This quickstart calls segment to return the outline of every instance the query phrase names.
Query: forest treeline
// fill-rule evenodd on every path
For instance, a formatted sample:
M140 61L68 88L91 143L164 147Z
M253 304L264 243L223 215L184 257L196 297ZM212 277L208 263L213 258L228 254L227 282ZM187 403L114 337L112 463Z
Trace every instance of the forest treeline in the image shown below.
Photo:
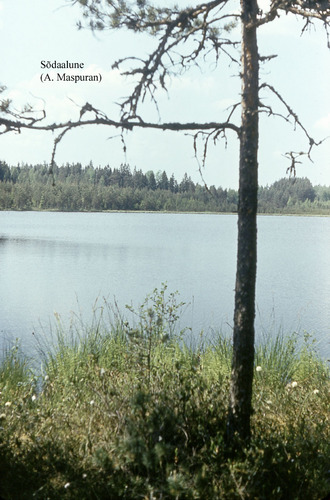
M60 166L55 165L51 177L48 164L9 166L6 162L0 161L0 210L45 210L78 211L127 210L146 211L237 212L238 194L237 190L211 186L207 187L193 182L186 172L181 180L177 180L173 174L169 177L165 171L145 173L124 163L118 168L112 168L108 165L104 167L94 167L92 163L84 167L79 163L68 164ZM308 178L284 178L269 186L259 188L259 213L307 213L330 214L330 187L322 186L313 186Z

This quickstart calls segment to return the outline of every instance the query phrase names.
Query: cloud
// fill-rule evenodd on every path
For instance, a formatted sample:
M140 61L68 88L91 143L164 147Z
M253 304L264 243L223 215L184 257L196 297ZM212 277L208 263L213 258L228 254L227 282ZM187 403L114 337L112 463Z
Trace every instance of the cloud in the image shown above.
M328 131L330 130L330 113L329 113L318 120L317 120L314 126L318 129Z
M200 76L196 78L188 76L181 76L173 78L168 86L169 90L179 91L183 91L206 92L216 89L216 81L213 76L209 75L202 78Z
M30 79L19 82L6 93L6 97L12 99L14 106L18 109L28 103L37 109L41 109L45 108L50 122L72 120L78 118L80 109L87 101L96 108L108 113L114 113L118 114L118 107L112 103L118 101L122 95L127 95L129 91L126 87L130 85L120 74L118 70L106 70L94 64L88 66L82 70L42 70L38 73L34 74ZM82 75L102 75L102 82L88 82L80 81L76 83L73 81L57 81L57 73L77 74ZM46 72L49 71L50 76L55 81L46 81L42 82L40 78L41 72Z
M237 97L236 101L232 98L224 98L214 102L214 107L217 109L222 110L220 111L228 110L236 103L238 99Z
M87 102L105 113L112 119L119 119L119 107L114 103L120 101L121 96L129 95L131 82L121 76L118 70L106 70L101 66L93 64L88 66L82 70L59 70L60 72L87 74L102 74L102 82L72 82L56 81L57 70L53 70L55 76L54 81L41 83L40 74L43 70L24 80L19 81L8 89L3 97L12 99L14 108L19 111L27 102L37 110L46 109L46 118L42 123L46 124L78 120L81 107ZM109 151L114 155L114 144L106 141L107 137L113 135L113 130L102 128L84 127L68 134L60 144L56 159L60 164L69 161L80 161L85 164L91 159L97 163L106 164ZM9 134L2 143L2 155L9 163L14 164L18 162L27 161L32 163L49 162L53 145L53 141L57 134L32 132L24 130L20 135ZM94 114L90 113L84 117L94 117ZM122 147L120 140L117 149Z
M268 12L270 9L271 1L269 0L258 0L258 5L260 9L264 12Z
M3 20L4 19L0 18L0 29L3 28L4 25ZM3 6L3 2L0 0L0 14L3 9L5 7Z

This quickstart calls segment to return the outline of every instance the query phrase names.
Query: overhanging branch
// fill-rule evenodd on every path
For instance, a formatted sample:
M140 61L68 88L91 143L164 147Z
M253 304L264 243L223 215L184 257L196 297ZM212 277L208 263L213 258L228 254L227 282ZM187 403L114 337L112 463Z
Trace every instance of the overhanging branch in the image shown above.
M36 125L17 120L11 120L4 118L0 118L0 127L4 126L6 130L0 131L0 135L13 131L19 132L23 129L29 130L48 131L52 131L77 128L89 125L97 125L110 126L127 130L132 130L136 128L152 129L166 131L178 131L201 130L218 130L229 129L240 135L240 128L235 124L228 122L208 122L204 123L190 122L185 123L177 122L152 123L139 120L128 120L116 121L108 118L96 117L97 118L86 120L71 121L60 123L55 123L47 125Z
M263 107L268 110L269 115L274 115L282 117L284 120L289 121L291 117L294 122L294 128L299 127L303 132L308 139L310 148L308 152L308 157L311 150L314 145L319 145L322 141L318 143L312 138L305 127L300 120L298 116L292 109L278 91L272 86L264 82L259 88L260 91L263 88L267 88L274 94L283 105L287 111L287 116L282 115L279 113L274 113L271 107L267 106L267 107L261 103L258 106Z
M294 128L300 128L308 140L309 148L307 151L303 151L297 152L291 151L284 154L284 157L290 160L290 165L287 169L287 173L291 175L296 176L296 165L300 163L299 159L303 156L307 156L310 161L312 161L311 154L313 147L321 145L324 141L328 139L327 137L317 142L309 133L301 121L298 116L288 104L279 92L272 86L266 83L264 83L259 87L259 91L264 88L269 89L273 93L286 109L287 115L282 114L277 112L274 112L272 106L267 106L260 101L259 102L259 110L267 112L268 116L274 116L279 117L283 119L287 122L293 121Z
M180 132L181 131L198 131L197 134L205 131L209 131L210 136L218 137L221 133L225 135L225 130L232 130L240 137L240 128L229 120L224 122L209 122L205 123L187 122L188 123L174 122L155 123L145 122L139 118L127 120L122 120L118 121L110 119L102 112L98 110L87 102L81 109L80 114L80 118L87 112L94 112L95 118L82 120L40 125L38 120L31 122L28 118L22 117L14 120L0 117L0 129L3 128L0 132L0 136L13 131L20 133L22 129L29 130L50 132L61 131L55 139L51 158L50 173L52 175L57 148L64 136L71 130L86 126L97 125L108 126L121 129L121 131L127 130L131 131L135 128Z
M319 20L323 21L325 28L328 28L330 24L329 20L330 16L330 5L328 0L273 0L269 11L264 14L260 12L261 16L254 24L255 28L273 21L277 16L279 18L280 12L291 13L301 17L305 18L307 23L311 22L313 20Z

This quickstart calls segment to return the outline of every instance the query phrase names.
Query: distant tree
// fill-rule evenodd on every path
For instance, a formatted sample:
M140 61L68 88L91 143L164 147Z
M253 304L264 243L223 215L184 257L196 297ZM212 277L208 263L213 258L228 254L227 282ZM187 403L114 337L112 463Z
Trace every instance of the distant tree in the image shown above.
M6 162L4 162L0 161L0 182L4 182L12 180L11 179L11 174L10 169Z
M187 175L187 173L185 173L182 180L179 185L179 191L188 193L189 192L194 192L195 190L195 185L192 180L190 176Z
M174 174L172 174L169 181L169 188L172 193L174 193L178 192L178 184L174 176Z
M152 190L156 190L157 189L157 185L155 175L153 171L148 171L146 175L148 180L148 189Z
M126 163L121 165L119 171L120 181L119 186L122 187L128 187L132 185L132 175L129 164L128 166Z
M304 201L308 200L312 202L315 200L316 194L313 186L310 180L306 178L298 178L293 180L294 181L293 186L295 189L296 194L298 201L304 202Z
M299 178L295 177L293 178L283 178L275 182L269 187L260 189L259 194L259 201L261 206L268 211L286 208L289 203L294 204L300 202L304 202L307 200L313 202L316 196L316 194L312 184L308 178Z
M141 169L140 170L136 170L136 168L134 168L133 175L133 185L135 188L142 189L148 186L148 181L147 176L143 173Z
M316 186L314 189L317 199L324 202L330 201L330 187L322 186Z
M97 171L94 168L93 163L94 162L90 161L89 165L85 167L83 174L83 177L85 181L89 183L96 184Z
M77 178L77 180L80 180L81 178L82 168L82 164L78 162L78 163L72 165L71 170L73 176Z
M163 190L168 190L169 188L169 184L168 177L165 171L164 170L161 174L161 177L159 182L158 187Z

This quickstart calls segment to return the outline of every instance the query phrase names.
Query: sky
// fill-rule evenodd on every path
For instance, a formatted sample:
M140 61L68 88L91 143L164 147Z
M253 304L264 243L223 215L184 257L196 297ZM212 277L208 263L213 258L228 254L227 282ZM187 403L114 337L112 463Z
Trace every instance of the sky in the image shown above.
M112 65L117 59L131 55L145 58L156 42L151 36L133 34L127 31L116 32L110 31L94 34L87 30L77 30L76 23L81 17L81 9L63 0L0 0L1 84L8 88L3 96L12 99L17 108L27 102L40 109L45 105L48 123L78 119L81 106L88 102L114 120L119 118L119 101L130 93L132 82L121 75L118 69L112 69ZM265 56L277 53L277 57L261 65L260 80L274 86L297 114L313 138L318 141L330 135L330 54L325 33L321 25L301 36L303 21L293 16L284 16L261 28L258 37L259 53ZM195 182L202 182L191 135L182 133L138 130L125 134L126 154L117 131L108 127L94 126L72 131L65 136L59 145L56 157L57 164L80 162L85 166L92 161L94 166L118 167L124 162L145 172L163 170L180 180L186 171ZM223 121L228 113L227 108L240 100L240 84L237 66L221 55L217 67L209 57L200 68L172 78L168 83L168 94L160 90L157 94L161 121ZM283 155L288 151L303 151L308 149L305 136L281 118L269 117L262 113L260 117L259 184L265 186L285 176L289 162ZM19 163L38 164L50 161L55 136L50 132L39 133L23 131L0 136L0 159L11 165ZM227 132L227 148L222 141L210 145L203 175L206 184L238 189L238 141L235 133ZM41 61L74 62L84 63L84 68L77 73L102 75L102 82L85 82L41 81L40 76L46 72L41 67ZM330 185L330 139L312 151L313 164L305 157L297 171L297 176L309 178L313 184ZM147 120L159 122L159 114L151 102L145 102L140 114ZM283 107L270 93L263 90L261 96L264 103L273 106L274 111L285 114ZM267 0L261 0L258 6L267 11ZM233 119L239 125L239 112ZM239 27L232 34L239 38ZM185 5L184 0L180 0L179 5ZM238 2L233 0L234 10Z

